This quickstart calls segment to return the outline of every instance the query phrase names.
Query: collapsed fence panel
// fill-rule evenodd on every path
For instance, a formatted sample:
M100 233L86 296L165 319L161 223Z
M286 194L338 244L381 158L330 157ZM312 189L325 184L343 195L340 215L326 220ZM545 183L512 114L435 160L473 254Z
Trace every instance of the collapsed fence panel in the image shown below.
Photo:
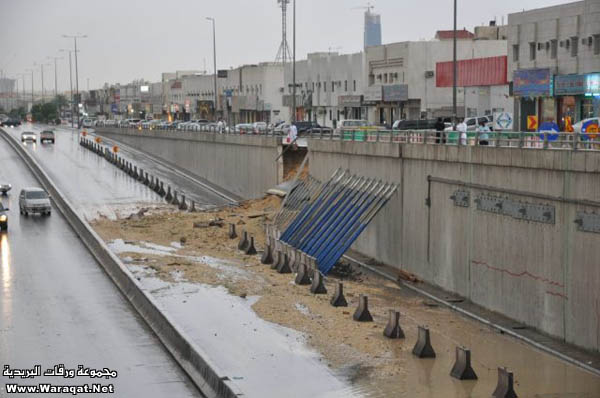
M311 181L310 177L296 180L274 221L280 232L280 240L316 259L317 267L321 273L327 274L356 240L372 220L395 193L397 189L397 185L350 174L348 170L337 169L327 183L321 184L315 180Z

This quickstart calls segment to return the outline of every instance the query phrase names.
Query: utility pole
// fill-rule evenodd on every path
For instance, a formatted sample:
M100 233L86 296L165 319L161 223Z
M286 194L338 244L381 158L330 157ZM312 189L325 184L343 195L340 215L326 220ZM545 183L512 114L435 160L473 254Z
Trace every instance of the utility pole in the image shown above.
M214 120L216 123L217 119L217 108L218 110L217 101L217 77L216 54L216 38L215 19L211 17L207 17L206 19L212 22L213 32L213 52L214 74Z
M457 0L454 0L454 15L453 38L453 126L456 130L457 120Z
M293 94L292 103L292 117L291 119L292 123L296 123L296 0L293 0L293 51L292 74L293 85L292 96Z
M53 59L54 61L55 80L55 84L54 88L55 100L57 96L57 60L62 59L62 57L48 57L48 59Z
M77 125L79 129L80 120L79 103L80 97L79 99L78 78L78 60L77 55L78 51L77 50L77 38L87 38L87 35L62 35L62 37L67 38L73 38L74 42L75 63L76 75L76 95L78 102L76 106L77 118Z
M31 108L33 108L34 102L34 69L28 69L25 71L30 72L31 72L31 99L32 103Z
M71 57L72 51L70 50L65 49L61 49L60 52L68 52L69 54L69 67L70 87L70 99L71 119L71 127L73 128L74 124L73 117L73 109L74 105L73 98L73 92L72 71L72 62Z

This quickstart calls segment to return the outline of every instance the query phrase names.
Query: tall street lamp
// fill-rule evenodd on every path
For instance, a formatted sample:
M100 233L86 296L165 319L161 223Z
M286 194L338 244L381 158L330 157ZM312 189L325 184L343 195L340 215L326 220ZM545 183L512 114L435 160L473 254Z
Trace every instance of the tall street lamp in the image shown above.
M49 66L52 64L46 63L47 64L42 63L40 65L39 63L41 75L41 80L42 98L42 103L46 102L45 101L45 96L44 77L44 66Z
M71 108L70 106L71 112L71 126L73 129L73 103L74 105L73 98L73 92L72 71L72 59L71 55L73 50L63 49L58 50L61 52L68 52L69 54L69 67L70 87L70 100Z
M214 121L218 120L217 119L217 78L216 55L216 38L215 19L211 17L206 17L206 19L212 22L213 32L213 52L214 74Z
M454 15L453 38L453 123L454 129L456 129L457 121L457 0L454 0Z
M75 64L76 70L76 96L79 102L78 78L78 63L77 52L78 54L77 47L77 39L80 38L87 38L87 35L67 35L63 34L62 37L65 38L72 38L74 41ZM80 120L79 103L78 103L76 107L77 113L77 125L79 129Z
M296 0L293 0L293 58L292 67L293 93L292 104L292 117L291 119L292 123L296 122Z
M48 59L53 59L54 61L55 82L54 88L55 100L57 96L57 60L62 59L64 58L60 57L50 57L49 55Z
M31 101L32 103L31 108L33 108L34 102L34 69L28 69L25 71L30 72L31 72Z

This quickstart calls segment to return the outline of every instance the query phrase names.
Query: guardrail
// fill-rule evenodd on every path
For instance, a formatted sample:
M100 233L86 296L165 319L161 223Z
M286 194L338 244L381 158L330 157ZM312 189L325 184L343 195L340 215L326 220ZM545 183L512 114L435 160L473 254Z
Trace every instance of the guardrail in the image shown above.
M109 248L102 239L78 213L30 153L23 148L17 140L4 130L0 129L0 135L15 151L21 158L47 192L51 195L53 203L59 210L95 259L103 268L119 289L156 335L162 343L200 391L209 398L233 398L244 395L237 385L226 376L191 339L175 321L161 311L160 307L151 294L144 289L116 255Z
M361 142L372 142L441 145L476 146L545 149L560 149L600 151L600 133L593 133L556 132L550 131L532 132L496 131L484 132L468 131L466 139L460 136L459 131L410 130L349 129L317 128L298 132L299 137L329 140ZM164 127L141 128L143 127L105 126L116 128L141 131L154 130L176 132L192 132L239 135L276 136L282 137L287 136L287 132L272 128L258 130L244 127L235 129L226 127L220 128L213 125L203 125L199 126L184 126L180 128Z

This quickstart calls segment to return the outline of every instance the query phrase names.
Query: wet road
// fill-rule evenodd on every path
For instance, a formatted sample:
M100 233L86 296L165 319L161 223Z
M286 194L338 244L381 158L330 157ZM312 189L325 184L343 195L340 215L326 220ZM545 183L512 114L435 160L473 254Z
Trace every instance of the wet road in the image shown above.
M78 142L79 133L65 128L54 129L56 138L56 144L28 144L28 148L71 202L88 220L95 218L100 214L113 218L116 211L134 211L145 204L165 203L161 197L144 185L134 180L124 172L89 150L82 148ZM141 167L147 169L170 185L186 192L186 195L201 204L220 205L228 203L226 199L206 189L203 189L176 171L164 166L154 164L151 160L138 153L121 152L122 156L133 161ZM19 138L22 131L33 131L39 134L43 126L26 124L18 128L7 129L14 137Z
M42 382L64 385L92 383L114 384L116 396L127 397L141 396L148 397L200 397L199 392L91 256L59 212L55 210L50 217L20 216L18 209L18 192L22 187L39 185L22 162L4 140L0 140L0 180L10 182L13 186L10 196L1 199L9 209L9 231L0 235L0 365L30 369L39 363L43 370L59 364L76 369L79 364L101 370L105 367L118 371L118 378L100 381L86 377L67 379L60 377L38 377L34 379L11 379L0 375L1 383L0 396L4 396L5 383L35 384Z

